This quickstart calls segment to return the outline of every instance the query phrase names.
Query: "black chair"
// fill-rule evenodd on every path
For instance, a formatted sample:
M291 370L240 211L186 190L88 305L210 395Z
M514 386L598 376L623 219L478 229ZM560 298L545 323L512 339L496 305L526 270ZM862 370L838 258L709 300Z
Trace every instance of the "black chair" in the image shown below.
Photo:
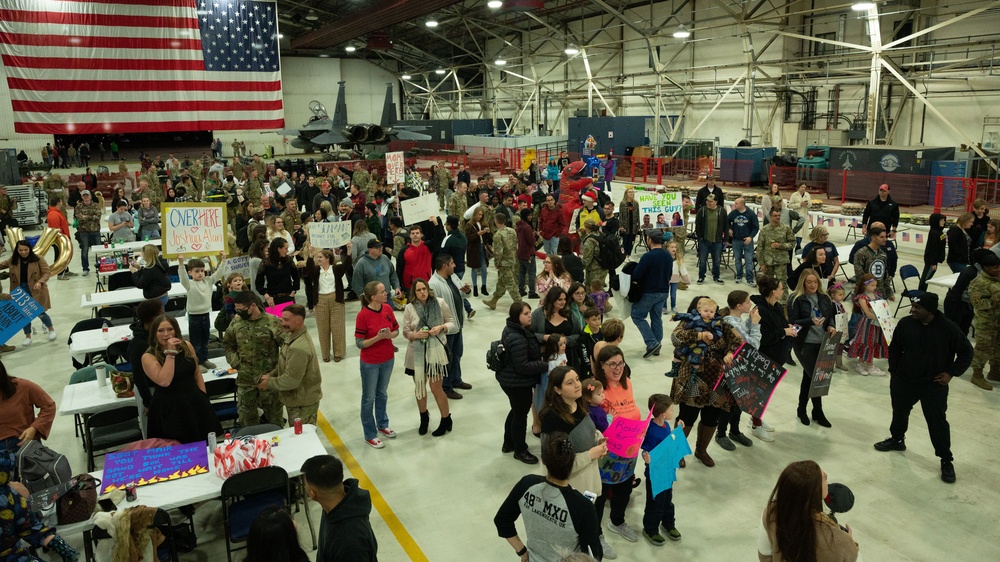
M288 474L283 468L274 466L255 469L234 475L223 482L221 494L226 542L227 558L229 562L233 560L232 554L233 550L242 550L246 547L233 548L233 543L242 543L246 541L250 527L255 519L265 508L273 506L288 508L290 499Z
M254 436L281 430L283 428L274 424L267 423L248 426L238 429L233 436L235 438L246 436Z
M168 267L167 273L169 278L171 282L179 282L179 265L175 264Z
M168 299L167 303L164 307L164 313L184 311L186 307L187 297L176 297ZM183 314L176 314L172 316L183 316Z
M87 447L87 471L95 471L94 460L98 450L102 456L110 450L143 439L139 424L137 408L133 405L129 405L92 414L85 420L85 438Z
M98 309L97 318L105 318L110 320L112 324L116 326L129 325L134 321L135 313L132 307L125 305L112 305Z
M216 415L222 424L226 426L226 422L230 422L230 427L234 427L238 418L238 411L236 397L236 393L237 389L236 380L232 378L205 380L206 391Z
M129 341L118 341L110 344L104 354L104 360L112 367L120 371L130 372L133 370L129 359L128 353Z
M907 279L919 278L919 272L915 266L907 264L902 266L899 271L904 290L901 292L901 296L906 298L909 302L905 305L909 308L912 304L912 299L920 295L920 291L916 289L909 289L906 283ZM900 297L894 316L897 316L900 309L903 305L903 299Z
M113 274L107 278L107 290L111 291L123 288L130 288L135 286L133 280L131 271L122 271Z
M112 326L111 321L105 318L92 318L80 321L75 324L71 330L67 343L67 345L72 344L73 338L73 334L77 332L91 330L98 330L106 326ZM87 353L83 364L72 358L74 368L78 370L93 363L95 358L99 354L95 353Z

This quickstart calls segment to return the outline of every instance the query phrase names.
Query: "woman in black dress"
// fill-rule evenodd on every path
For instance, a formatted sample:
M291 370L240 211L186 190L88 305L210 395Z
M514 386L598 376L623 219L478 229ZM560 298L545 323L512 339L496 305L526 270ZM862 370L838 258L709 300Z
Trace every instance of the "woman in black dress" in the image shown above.
M206 393L204 381L191 343L179 338L181 332L176 320L172 316L160 315L151 324L154 328L150 334L149 347L142 357L142 366L147 377L156 385L148 412L148 438L173 439L185 444L205 440L209 432L222 433L222 428Z
M294 301L295 294L300 288L300 279L298 270L289 254L289 243L283 238L279 237L273 239L270 244L266 259L262 262L255 279L255 287L257 291L264 299L268 307L287 302Z

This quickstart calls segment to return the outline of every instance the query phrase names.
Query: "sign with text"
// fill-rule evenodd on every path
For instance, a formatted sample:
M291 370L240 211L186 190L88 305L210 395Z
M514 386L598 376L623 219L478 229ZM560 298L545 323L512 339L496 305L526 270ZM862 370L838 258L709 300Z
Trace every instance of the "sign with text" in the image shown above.
M403 152L387 152L385 155L386 169L386 180L388 185L393 185L405 182L405 161Z
M605 456L601 457L598 462L599 473L603 484L618 484L632 479L638 459L638 455L631 458L626 458L609 452Z
M351 237L351 225L350 221L342 221L338 222L312 222L307 224L307 232L309 239L310 245L315 248L320 248L329 249L342 247L350 241Z
M200 203L162 203L161 230L162 254L165 259L175 259L179 253L188 258L203 256L214 256L226 250L227 228L226 204Z
M35 318L44 312L44 308L32 298L29 292L19 287L15 287L10 293L10 300L0 300L0 339L0 343L7 341L19 332Z
M641 216L640 222L644 221L645 216L649 214L650 222L655 225L658 221L658 215L662 215L665 222L670 226L680 226L684 225L683 198L682 194L678 192L660 193L652 191L637 191L635 193L635 198L639 203Z
M810 384L809 395L810 398L825 396L829 394L836 363L837 353L844 335L838 332L832 336L826 334L821 344L820 349L815 365Z
M400 202L400 207L404 221L406 225L413 225L423 221L427 220L432 216L438 216L440 210L437 194L432 193L418 197L404 200Z
M633 420L624 418L620 416L614 418L609 427L604 431L604 435L607 440L608 451L617 455L627 458L631 458L638 455L641 444L649 425L652 413L644 420Z
M848 332L849 326L849 322L851 314L847 312L843 312L845 313L840 313L835 316L835 327L838 332L844 335L845 339Z
M871 301L871 307L877 318L882 330L887 345L891 344L892 339L897 322L890 311L888 301L882 299Z
M717 389L724 378L737 404L741 410L757 418L762 417L777 386L788 372L786 370L754 348L743 343L734 355L734 361L732 365L726 368L713 390Z
M104 494L113 489L124 489L125 485L131 482L141 486L208 473L207 445L204 441L195 443L150 449L109 453L105 458L102 480Z
M234 273L238 273L245 278L250 278L250 255L229 258L224 261L222 266L225 271L227 276Z

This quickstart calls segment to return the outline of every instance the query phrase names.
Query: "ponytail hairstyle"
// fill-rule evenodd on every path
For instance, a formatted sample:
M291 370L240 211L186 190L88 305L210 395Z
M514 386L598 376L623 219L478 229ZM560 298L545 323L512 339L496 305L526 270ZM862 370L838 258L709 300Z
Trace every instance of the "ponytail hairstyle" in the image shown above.
M373 297L377 294L379 285L384 285L381 281L374 280L369 282L365 285L363 293L360 299L362 306L368 306L372 301Z
M543 435L541 450L541 460L550 476L558 480L567 480L570 475L575 458L575 452L572 442L567 434L562 431Z
M732 310L741 305L750 297L749 293L742 290L735 290L730 292L727 298L727 306L718 311L719 316L729 316Z

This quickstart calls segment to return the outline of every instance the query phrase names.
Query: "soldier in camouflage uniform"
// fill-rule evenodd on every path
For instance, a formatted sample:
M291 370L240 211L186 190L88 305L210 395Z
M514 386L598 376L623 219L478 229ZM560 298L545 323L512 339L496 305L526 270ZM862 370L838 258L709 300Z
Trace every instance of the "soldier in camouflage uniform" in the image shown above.
M483 301L489 308L495 310L497 301L507 291L515 302L520 302L521 298L518 287L516 277L518 262L516 258L517 242L516 235L513 229L506 226L508 222L508 218L505 214L499 213L495 215L494 222L493 244L494 260L498 275L498 281L492 299Z
M289 197L285 199L285 210L279 215L283 220L285 226L289 233L293 233L296 227L302 225L301 214L298 210L297 200L293 197Z
M104 209L103 204L95 202L89 190L82 190L81 195L81 201L77 203L74 212L74 218L78 226L78 239L81 250L81 261L84 275L89 274L89 247L101 245L101 228Z
M243 189L243 201L253 201L255 204L259 202L262 195L264 194L263 185L258 169L255 166L250 173L250 178L248 178Z
M581 244L581 259L585 268L585 284L589 291L591 282L595 280L600 280L606 283L606 279L608 272L606 269L601 268L598 258L600 251L600 244L598 239L599 231L599 227L597 223L592 220L587 220L584 224L586 232L583 236L583 240Z
M234 159L238 159L240 157L241 145L239 141L234 138L234 142L230 144L233 150Z
M253 292L246 291L237 295L235 304L238 315L225 331L223 341L227 360L232 368L237 369L237 405L240 425L244 427L261 423L259 410L263 410L268 422L283 426L283 407L276 390L261 390L257 388L260 376L277 367L280 346L284 343L285 334L277 317L265 313Z
M970 382L985 390L992 390L992 386L986 380L1000 381L1000 311L1000 258L992 252L983 252L983 256L980 260L982 270L970 284L968 290L971 304L974 310L975 345L972 366L973 374ZM984 378L983 370L988 362L990 368L988 377Z
M63 179L59 173L51 173L43 182L43 187L46 193L46 199L50 201L54 195L63 201L65 207L68 203L67 193L68 191L68 185L67 181Z
M138 188L132 192L132 196L133 204L136 205L140 204L143 197L149 197L152 208L160 209L160 205L164 198L164 189L155 189L151 187L146 178L140 179Z
M240 179L243 175L245 171L245 167L240 160L234 160L230 167L232 174L235 178Z
M266 175L266 163L262 161L259 155L255 154L252 161L251 166L253 169L257 171L258 177L262 182Z
M438 199L441 211L445 211L448 194L449 184L451 180L451 175L445 166L444 162L440 162L437 169L435 178L432 178L432 182L436 180Z
M447 214L451 216L455 216L461 219L465 214L468 208L468 200L466 195L467 187L463 181L456 184L456 189L454 194L452 194L448 201Z
M369 187L374 183L368 171L364 167L359 165L356 170L354 170L351 179L351 183L357 186L359 190L366 194L366 200L371 200L370 191L373 195L373 190Z
M784 284L787 280L788 274L787 268L790 263L789 251L795 247L795 237L790 227L781 223L781 211L773 208L769 217L769 223L760 230L756 251L757 259L763 272Z

